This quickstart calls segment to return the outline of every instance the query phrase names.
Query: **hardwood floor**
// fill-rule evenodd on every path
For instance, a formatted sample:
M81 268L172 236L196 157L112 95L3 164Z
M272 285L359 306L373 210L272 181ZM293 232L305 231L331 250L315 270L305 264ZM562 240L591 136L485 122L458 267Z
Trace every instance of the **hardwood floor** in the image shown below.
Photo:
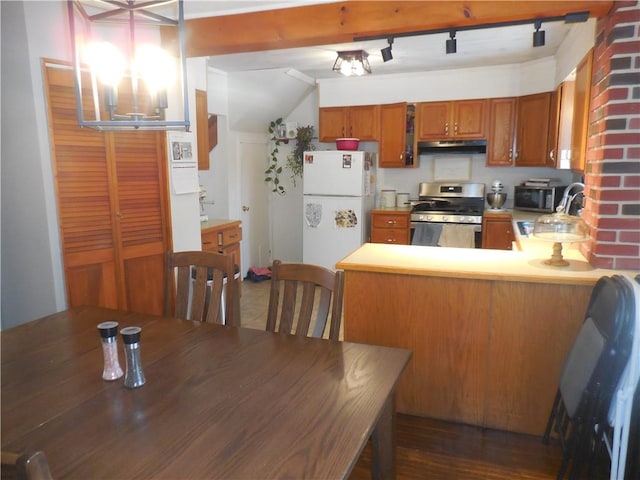
M396 471L398 480L430 479L436 480L555 480L561 459L561 450L559 444L543 445L540 437L515 434L437 420L398 414L396 428ZM241 302L242 327L265 329L270 281L258 282L244 281ZM352 480L371 479L370 447L366 446L349 479Z
M561 458L561 450L559 445L544 445L539 437L516 434L451 423L437 420L398 414L396 428L396 472L398 480L420 479L449 480L477 479L498 480L542 480L555 479ZM371 469L369 444L365 449L353 471L350 480L370 479Z

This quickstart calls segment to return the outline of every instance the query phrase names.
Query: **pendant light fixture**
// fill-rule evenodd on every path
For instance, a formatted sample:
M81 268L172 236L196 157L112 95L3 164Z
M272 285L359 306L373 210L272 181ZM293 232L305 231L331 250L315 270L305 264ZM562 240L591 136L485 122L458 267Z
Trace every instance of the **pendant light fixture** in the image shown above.
M370 74L371 70L368 59L368 53L363 50L355 50L353 51L345 51L337 52L337 57L332 69L332 70L340 73L345 76L361 76L365 74Z
M105 130L141 129L148 130L189 130L183 0L68 0L67 4L75 75L75 91L79 126ZM178 43L171 53L161 47L160 28L176 28Z

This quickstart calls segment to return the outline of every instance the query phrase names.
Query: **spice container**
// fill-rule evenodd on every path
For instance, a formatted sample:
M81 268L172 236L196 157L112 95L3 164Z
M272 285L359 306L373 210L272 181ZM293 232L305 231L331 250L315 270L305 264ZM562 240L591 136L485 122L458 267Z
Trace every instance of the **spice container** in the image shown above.
M142 367L140 352L140 347L141 327L124 327L121 331L123 339L125 353L126 367L124 386L128 388L137 388L145 384L145 378Z
M102 377L105 380L114 380L122 377L124 373L120 366L118 358L117 341L117 335L118 323L113 321L108 321L98 324L98 328L100 333L102 345L104 361L104 365Z

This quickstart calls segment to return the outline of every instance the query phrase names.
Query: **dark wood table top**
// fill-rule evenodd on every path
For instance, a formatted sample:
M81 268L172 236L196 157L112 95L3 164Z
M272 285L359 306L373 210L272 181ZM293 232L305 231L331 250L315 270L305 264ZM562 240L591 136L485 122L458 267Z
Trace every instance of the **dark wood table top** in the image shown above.
M347 477L390 399L411 354L406 350L275 334L255 330L220 326L91 307L77 307L1 332L1 448L16 451L26 448L45 451L54 478L107 478L308 478L327 479ZM97 324L107 320L117 320L121 328L134 325L142 327L141 354L147 384L137 389L125 389L122 378L111 382L101 380L103 359ZM120 363L125 369L121 336L118 340Z

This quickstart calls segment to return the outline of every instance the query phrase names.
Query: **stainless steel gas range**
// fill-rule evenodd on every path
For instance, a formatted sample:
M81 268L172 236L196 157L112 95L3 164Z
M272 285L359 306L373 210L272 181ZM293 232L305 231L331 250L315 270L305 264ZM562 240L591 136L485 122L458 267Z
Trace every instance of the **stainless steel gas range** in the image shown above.
M443 182L419 183L419 198L411 202L412 208L411 212L412 244L417 245L425 245L481 247L482 218L484 207L484 200L485 185L479 183Z

